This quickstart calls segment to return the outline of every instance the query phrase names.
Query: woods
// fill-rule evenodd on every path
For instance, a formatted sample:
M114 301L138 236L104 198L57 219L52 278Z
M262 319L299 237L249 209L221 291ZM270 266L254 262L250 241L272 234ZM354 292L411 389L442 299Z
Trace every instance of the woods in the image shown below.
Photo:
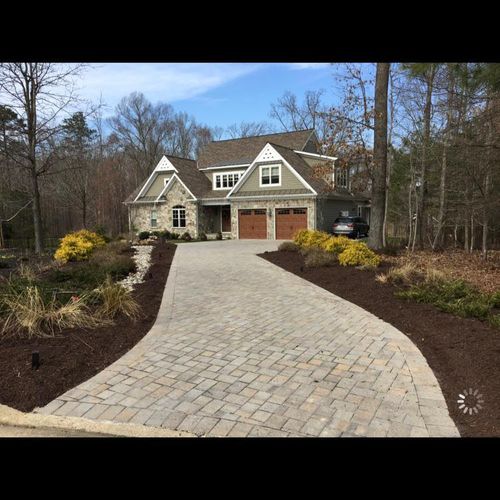
M165 102L151 103L139 90L122 98L114 110L104 112L104 103L84 103L74 91L74 79L86 71L84 66L41 63L1 63L0 69L0 244L31 246L39 254L45 245L73 229L90 228L112 236L127 232L127 215L122 202L149 174L163 154L193 158L208 141L314 127L325 153L337 157L336 168L346 176L351 190L370 194L372 198L370 245L376 249L392 245L407 246L410 250L425 249L462 248L468 252L480 250L486 259L489 249L500 245L499 145L500 127L500 72L498 64L467 63L369 64L332 64L332 86L337 97L333 102L325 91L309 90L301 97L287 91L269 107L268 121L253 122L244 119L227 127L210 127Z

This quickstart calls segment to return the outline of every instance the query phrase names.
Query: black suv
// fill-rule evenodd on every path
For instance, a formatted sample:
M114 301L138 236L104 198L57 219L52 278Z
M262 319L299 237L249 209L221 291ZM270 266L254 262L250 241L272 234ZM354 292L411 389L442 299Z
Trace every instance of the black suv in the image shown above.
M352 216L342 216L344 217L339 217L334 221L333 228L333 234L338 235L343 235L355 238L357 238L360 236L368 236L369 226L365 220L360 217Z

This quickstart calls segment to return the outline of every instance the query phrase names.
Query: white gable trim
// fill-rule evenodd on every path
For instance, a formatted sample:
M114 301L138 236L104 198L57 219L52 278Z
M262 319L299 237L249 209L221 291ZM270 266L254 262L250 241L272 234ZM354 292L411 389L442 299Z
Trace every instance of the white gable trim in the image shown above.
M170 188L173 184L174 180L178 180L195 201L197 201L197 199L181 179L175 172L170 179L160 193L156 201L159 201L159 198L165 194Z
M317 193L303 178L278 152L270 143L267 143L248 168L238 182L225 197L228 198L241 187L251 173L255 170L256 164L263 161L281 161L305 187L312 191L313 194L317 195Z
M302 155L314 158L325 159L334 161L338 159L339 158L335 157L324 155L306 152L298 150L294 150L294 152L300 155Z
M159 172L166 172L171 171L178 172L174 165L170 161L166 156L162 156L162 157L142 188L134 200L134 202L138 200L142 195L149 188Z

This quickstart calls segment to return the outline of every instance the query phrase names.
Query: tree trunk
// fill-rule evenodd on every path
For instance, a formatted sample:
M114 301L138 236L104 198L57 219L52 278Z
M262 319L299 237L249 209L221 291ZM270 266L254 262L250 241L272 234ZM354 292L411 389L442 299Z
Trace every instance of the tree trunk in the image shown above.
M372 187L372 200L371 217L369 244L373 249L381 249L383 245L384 211L385 210L386 188L387 152L387 112L388 84L390 67L390 63L377 63L376 75L375 94L374 141L374 165Z
M426 78L426 95L423 119L423 142L421 164L421 171L419 205L419 210L420 222L418 234L418 241L420 249L424 248L427 230L427 201L426 197L427 185L427 174L428 148L430 140L430 129L432 102L433 85L435 69L434 65L432 65Z

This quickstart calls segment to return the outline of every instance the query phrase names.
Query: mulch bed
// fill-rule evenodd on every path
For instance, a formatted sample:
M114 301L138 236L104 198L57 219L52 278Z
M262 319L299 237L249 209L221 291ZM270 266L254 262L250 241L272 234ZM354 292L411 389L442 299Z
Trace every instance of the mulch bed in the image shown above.
M462 436L473 437L500 436L500 331L477 319L457 317L439 310L433 306L397 298L393 295L398 289L395 285L378 283L374 275L388 270L389 263L383 263L377 271L362 271L352 267L336 266L306 269L304 265L304 259L299 253L293 252L264 252L261 257L365 309L394 326L407 335L421 351L438 380L446 400L449 412ZM464 415L457 405L458 395L466 388L478 389L483 396L484 402L478 414Z
M4 404L22 411L30 411L37 407L42 407L60 395L92 377L121 357L142 339L155 322L173 257L176 249L176 245L159 242L152 251L152 264L145 278L145 282L135 286L133 295L141 307L142 317L135 322L123 315L117 317L114 324L90 330L74 329L63 330L57 338L28 339L8 338L0 342L0 404ZM38 370L31 370L31 356L33 351L39 351L41 364Z

